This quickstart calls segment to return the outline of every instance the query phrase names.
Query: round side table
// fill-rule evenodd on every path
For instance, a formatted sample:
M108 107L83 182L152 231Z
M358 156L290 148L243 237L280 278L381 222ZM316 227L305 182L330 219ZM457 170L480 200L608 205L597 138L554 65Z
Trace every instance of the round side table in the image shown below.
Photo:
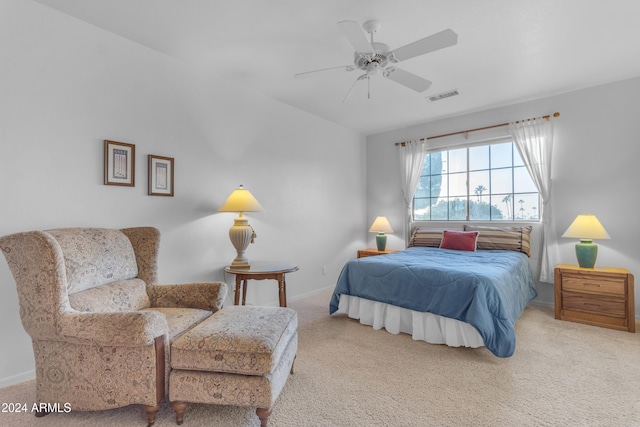
M242 305L246 305L246 295L248 280L275 280L278 282L279 298L279 304L282 308L287 306L286 299L286 287L285 274L297 271L298 267L296 264L284 262L251 262L249 268L235 268L231 266L225 266L224 272L235 275L236 286L235 287L234 304L239 306L240 298L240 292L242 292Z

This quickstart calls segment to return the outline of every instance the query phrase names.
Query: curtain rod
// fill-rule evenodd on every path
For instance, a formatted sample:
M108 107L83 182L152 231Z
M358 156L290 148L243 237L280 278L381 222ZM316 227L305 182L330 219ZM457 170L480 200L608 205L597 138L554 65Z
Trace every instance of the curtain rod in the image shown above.
M510 124L508 123L499 124L483 127L450 133L434 136L419 139L421 141L430 140L462 134L466 137L468 133L478 131L490 129L507 126ZM406 142L396 142L395 145L397 146L399 145L404 146ZM552 117L560 117L560 112L555 112ZM544 119L549 120L551 116L547 115L542 117ZM534 120L532 119L527 119L522 121L517 121L514 123L519 123L525 121Z

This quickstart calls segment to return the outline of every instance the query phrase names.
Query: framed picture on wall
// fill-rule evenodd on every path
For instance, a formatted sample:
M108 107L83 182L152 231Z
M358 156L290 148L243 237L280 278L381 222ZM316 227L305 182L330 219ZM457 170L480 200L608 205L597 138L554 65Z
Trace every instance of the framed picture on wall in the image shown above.
M120 142L105 140L104 143L104 185L130 186L135 186L135 145Z
M156 196L174 196L174 158L154 155L148 155L148 194Z

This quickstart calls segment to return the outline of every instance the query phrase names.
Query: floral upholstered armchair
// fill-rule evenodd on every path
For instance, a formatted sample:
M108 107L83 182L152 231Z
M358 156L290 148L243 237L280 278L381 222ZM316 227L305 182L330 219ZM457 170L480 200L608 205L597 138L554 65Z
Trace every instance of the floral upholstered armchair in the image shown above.
M16 281L22 324L32 339L36 366L36 403L70 405L72 410L103 410L135 404L144 405L149 424L153 424L168 386L170 343L221 308L227 292L227 285L222 282L173 285L158 285L157 264L160 234L156 228L141 227L119 230L96 228L73 228L17 233L0 238L0 248Z

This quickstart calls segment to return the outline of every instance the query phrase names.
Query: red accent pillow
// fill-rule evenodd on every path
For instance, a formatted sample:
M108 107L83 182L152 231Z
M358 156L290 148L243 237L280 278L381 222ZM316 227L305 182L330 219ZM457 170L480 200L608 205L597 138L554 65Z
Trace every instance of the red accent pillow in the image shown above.
M479 232L475 231L468 232L462 231L453 231L445 230L443 233L443 237L439 248L466 251L476 251L477 240Z

